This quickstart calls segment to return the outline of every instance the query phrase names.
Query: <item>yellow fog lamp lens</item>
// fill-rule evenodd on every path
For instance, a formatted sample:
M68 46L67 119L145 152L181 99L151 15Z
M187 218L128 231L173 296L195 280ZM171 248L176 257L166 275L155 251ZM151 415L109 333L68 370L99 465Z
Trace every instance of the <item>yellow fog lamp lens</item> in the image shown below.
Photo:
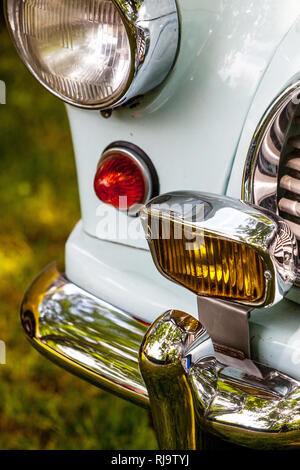
M240 302L245 304L268 305L274 302L275 298L289 290L296 277L296 258L297 248L294 236L283 221L260 212L255 208L229 198L222 198L206 194L185 193L173 193L152 200L141 212L141 218L155 264L163 275L199 295Z
M192 242L183 235L182 240L176 240L172 234L178 230L177 222L173 220L170 240L165 240L161 238L153 240L153 247L160 267L165 274L175 281L199 295L207 295L216 297L254 302L260 302L265 298L266 286L264 275L265 267L262 258L251 248L239 243L230 241L218 236L203 231L195 235L195 241ZM162 231L164 222L160 220Z

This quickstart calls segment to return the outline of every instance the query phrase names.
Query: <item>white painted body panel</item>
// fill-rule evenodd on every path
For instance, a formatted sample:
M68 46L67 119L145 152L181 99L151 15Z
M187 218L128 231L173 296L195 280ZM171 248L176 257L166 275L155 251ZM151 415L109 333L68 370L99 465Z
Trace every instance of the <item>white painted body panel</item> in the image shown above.
M233 159L250 105L264 73L282 40L293 25L300 12L299 0L286 0L282 9L282 0L251 1L247 0L185 0L178 2L181 16L181 46L176 64L166 83L161 88L148 95L142 105L134 109L120 108L114 111L111 118L105 120L99 112L67 107L72 131L77 166L84 230L93 236L98 236L129 245L147 248L144 238L134 240L125 234L122 238L109 234L104 236L98 224L105 212L109 212L112 221L115 215L115 209L101 203L94 194L93 181L98 162L102 152L107 145L118 140L129 141L139 146L149 155L157 170L160 181L161 193L181 189L211 191L220 194L225 193ZM127 216L123 214L123 223L127 224Z
M193 294L163 278L155 268L144 238L132 239L126 231L122 239L112 235L106 241L98 239L100 215L108 208L99 202L93 191L93 180L101 153L106 146L115 140L125 140L140 146L152 160L160 177L161 193L173 190L202 190L240 198L244 165L252 135L265 110L284 86L300 69L300 29L298 17L300 12L300 0L265 0L261 1L239 0L179 0L182 23L182 44L177 62L165 85L149 95L142 105L134 109L125 108L114 111L110 119L103 119L99 112L82 110L67 106L74 143L82 211L82 220L73 231L66 246L66 272L69 279L93 294L149 322L168 309L176 308L197 316L196 298ZM254 358L300 379L300 306L288 301L284 301L272 308L254 312L251 319L251 344ZM110 208L110 222L116 211ZM123 214L122 219L126 225L128 217Z
M275 53L266 71L254 97L242 131L234 160L232 171L227 190L227 195L237 198L241 197L242 182L241 178L243 173L246 158L251 140L260 121L265 112L274 100L287 85L290 81L296 81L300 76L300 50L298 46L300 42L300 18L298 17L293 26L282 40Z

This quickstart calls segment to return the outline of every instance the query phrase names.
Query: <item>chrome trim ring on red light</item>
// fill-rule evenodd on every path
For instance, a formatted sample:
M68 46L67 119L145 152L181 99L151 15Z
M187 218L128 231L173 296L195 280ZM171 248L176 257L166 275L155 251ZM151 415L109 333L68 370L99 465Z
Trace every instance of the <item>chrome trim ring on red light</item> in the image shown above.
M158 186L159 188L157 173L149 157L139 148L132 144L124 142L117 142L119 143L112 144L104 150L98 164L94 182L94 187L96 195L103 203L107 203L113 206L118 210L123 211L127 211L128 215L133 216L137 215L141 206L148 202L151 198L158 194ZM104 200L99 193L99 189L100 185L105 188L106 185L109 189L109 182L99 183L97 179L100 175L98 174L100 167L105 168L104 165L110 159L117 161L119 157L121 159L124 157L131 161L139 172L137 180L136 176L136 172L133 176L133 181L138 186L139 186L139 176L141 176L143 181L143 194L141 197L141 187L136 188L136 192L140 194L140 196L134 204L121 206L116 204L115 200ZM118 190L118 185L124 183L126 186L126 182L122 181L122 175L113 175L113 179L117 180L116 185L116 190ZM121 197L124 196L124 187L123 190L120 194ZM112 192L116 191L115 190L112 183ZM131 174L128 178L130 183ZM133 171L134 173L134 167L132 167ZM115 198L116 193L114 193Z

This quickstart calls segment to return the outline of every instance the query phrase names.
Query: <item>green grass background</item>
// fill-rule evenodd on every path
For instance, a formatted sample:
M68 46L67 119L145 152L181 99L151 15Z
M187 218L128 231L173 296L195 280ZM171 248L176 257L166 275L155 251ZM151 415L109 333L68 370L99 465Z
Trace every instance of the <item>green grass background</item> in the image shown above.
M7 83L7 104L0 106L0 340L5 341L7 350L7 365L0 365L0 449L156 449L156 443L147 412L86 383L55 366L36 352L26 341L19 320L19 307L25 290L36 275L52 260L56 260L63 270L65 241L80 215L72 145L64 105L40 86L21 63L9 39L0 10L0 79Z

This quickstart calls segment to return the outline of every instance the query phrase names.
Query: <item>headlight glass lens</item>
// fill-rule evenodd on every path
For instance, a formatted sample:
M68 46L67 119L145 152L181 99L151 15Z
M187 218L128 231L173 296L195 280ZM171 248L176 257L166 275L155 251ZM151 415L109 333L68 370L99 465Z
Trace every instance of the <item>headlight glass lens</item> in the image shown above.
M129 79L131 67L131 53L127 32L119 12L111 0L7 0L7 9L9 22L16 45L24 62L44 85L61 98L71 103L92 107L105 107L105 103L115 101L120 97Z

